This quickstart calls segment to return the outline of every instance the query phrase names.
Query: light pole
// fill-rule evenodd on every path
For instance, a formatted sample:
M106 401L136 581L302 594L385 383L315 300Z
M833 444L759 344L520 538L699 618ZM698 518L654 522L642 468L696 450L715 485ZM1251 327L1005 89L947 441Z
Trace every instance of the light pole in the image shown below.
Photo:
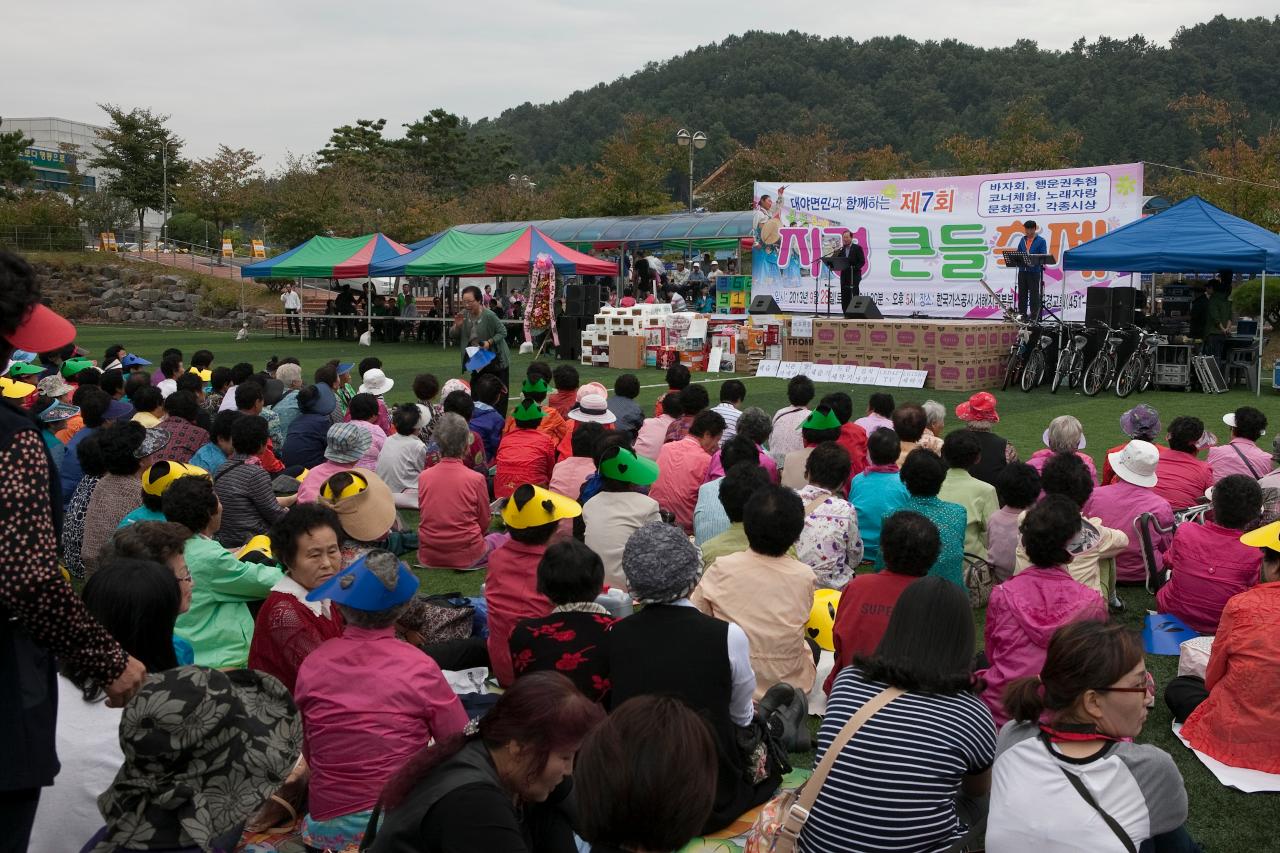
M676 140L679 145L688 148L689 158L689 211L694 212L694 194L693 190L694 184L693 174L694 154L695 149L701 149L705 147L708 140L706 134L701 131L697 131L692 134L685 128L681 128L676 135Z
M161 136L158 140L162 157L162 218L161 241L167 244L167 220L168 204L167 181L167 139ZM157 256L160 252L160 246L157 244Z

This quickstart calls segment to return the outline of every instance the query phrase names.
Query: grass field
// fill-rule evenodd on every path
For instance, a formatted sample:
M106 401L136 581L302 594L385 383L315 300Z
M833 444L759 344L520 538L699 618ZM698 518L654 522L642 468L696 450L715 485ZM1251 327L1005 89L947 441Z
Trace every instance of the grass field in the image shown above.
M78 341L97 359L108 344L119 343L157 363L164 347L177 346L188 356L199 347L212 350L221 364L248 361L260 367L271 355L298 357L307 376L321 363L335 356L355 362L368 355L377 355L397 386L388 397L391 402L412 400L410 382L417 373L432 372L442 380L461 374L457 349L415 344L379 345L367 349L351 343L302 342L259 335L238 343L230 333L83 326ZM1196 415L1222 438L1228 433L1220 417L1240 405L1257 405L1273 420L1273 431L1280 427L1280 407L1273 391L1265 387L1261 399L1242 389L1216 396L1175 392L1153 392L1121 401L1112 394L1089 398L1073 393L1048 394L1046 388L1027 394L1015 390L997 394L1002 421L997 431L1015 444L1023 458L1042 447L1041 433L1053 417L1068 413L1076 416L1085 424L1088 448L1100 468L1106 450L1126 440L1119 428L1119 416L1139 399L1157 408L1165 425L1177 415ZM1223 787L1171 733L1169 712L1159 697L1140 740L1160 746L1173 756L1183 775L1190 799L1190 829L1208 851L1279 851L1280 794L1245 794ZM747 379L747 403L771 412L786 403L784 380ZM484 574L436 573L423 579L429 591L479 592ZM1145 611L1155 603L1142 588L1122 588L1121 595L1128 608L1115 617L1139 629ZM896 392L897 399L919 401L932 397L945 405L950 413L966 394L922 390ZM648 408L665 387L660 370L639 371L642 387L641 402ZM1176 658L1149 656L1147 665L1161 687L1176 675ZM579 366L583 381L599 380L609 388L620 371ZM856 409L865 405L868 387L819 385L819 395L842 389L853 396ZM512 379L521 375L530 357L513 356ZM712 401L717 399L716 385L728 375L710 380ZM809 763L809 756L795 756L802 765ZM982 614L977 614L980 644Z

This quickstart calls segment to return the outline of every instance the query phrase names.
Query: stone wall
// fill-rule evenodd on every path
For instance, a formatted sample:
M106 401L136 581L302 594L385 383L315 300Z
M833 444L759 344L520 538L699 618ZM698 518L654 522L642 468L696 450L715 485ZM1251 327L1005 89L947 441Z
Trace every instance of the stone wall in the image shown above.
M247 321L253 329L265 325L266 309L250 307L242 315L238 303L239 281L228 281L216 291L197 277L157 269L154 273L142 267L120 264L85 262L59 266L35 264L43 295L59 312L78 323L142 324L163 327L237 328ZM245 282L246 295L260 287L252 282Z

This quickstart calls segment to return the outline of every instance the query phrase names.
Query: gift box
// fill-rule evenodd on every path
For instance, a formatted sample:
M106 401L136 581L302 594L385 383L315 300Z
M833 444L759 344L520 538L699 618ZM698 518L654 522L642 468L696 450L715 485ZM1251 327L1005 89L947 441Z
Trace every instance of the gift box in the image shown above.
M667 369L679 363L679 351L675 347L663 346L657 350L656 361L656 367L660 369Z

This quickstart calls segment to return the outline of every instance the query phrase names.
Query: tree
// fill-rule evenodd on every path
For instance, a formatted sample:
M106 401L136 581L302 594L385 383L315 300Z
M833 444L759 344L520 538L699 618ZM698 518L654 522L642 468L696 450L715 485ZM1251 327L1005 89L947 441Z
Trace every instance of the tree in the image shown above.
M772 183L849 180L860 157L851 153L843 141L836 139L830 127L821 126L809 133L774 132L760 136L753 148L742 147L698 189L704 194L708 208L716 210L742 210L750 208L753 198L753 185L756 180Z
M1180 98L1169 105L1171 109L1184 115L1189 128L1211 132L1214 137L1214 146L1206 149L1190 163L1197 170L1206 174L1177 172L1164 176L1155 183L1161 191L1176 198L1198 195L1233 214L1254 222L1274 231L1280 228L1280 129L1271 126L1252 146L1246 139L1244 129L1248 124L1249 114L1242 106L1201 93Z
M111 119L111 126L103 131L98 155L89 162L93 167L113 170L112 186L115 194L130 201L137 218L141 243L146 210L165 210L173 202L174 190L185 175L187 165L180 156L184 142L165 126L170 116L154 114L147 108L135 108L127 112L113 104L99 104Z
M1001 118L994 138L976 138L963 134L951 135L940 144L940 150L949 156L960 174L996 173L1061 168L1072 166L1083 142L1081 134L1075 130L1056 127L1041 100L1033 97L1023 97L1013 103Z
M254 194L264 176L259 166L260 156L247 149L236 149L220 144L214 156L193 161L179 192L179 198L186 210L214 224L216 236L220 237L227 226L245 214L251 207Z
M108 180L98 184L95 192L86 194L79 206L77 213L81 221L94 235L106 232L122 232L129 226L134 210L130 201L116 194L112 185Z
M81 206L84 193L83 179L78 164L80 153L79 146L73 143L61 142L57 146L63 155L67 174L66 183L62 191L69 199L73 209L77 209Z
M357 119L356 125L345 125L335 128L326 146L317 154L319 163L326 166L344 165L367 170L376 171L386 166L391 150L388 142L384 138L382 133L387 120L380 118L375 120Z
M27 137L20 131L6 132L0 131L0 196L12 196L14 189L27 185L35 176L35 172L27 162L21 158L27 148L33 144L33 140ZM0 128L4 120L0 119Z
M605 142L596 170L600 183L597 195L600 215L614 216L669 212L676 208L667 184L676 175L687 174L687 161L683 150L674 143L676 128L670 119L655 120L639 114L629 114L623 117L623 126Z

